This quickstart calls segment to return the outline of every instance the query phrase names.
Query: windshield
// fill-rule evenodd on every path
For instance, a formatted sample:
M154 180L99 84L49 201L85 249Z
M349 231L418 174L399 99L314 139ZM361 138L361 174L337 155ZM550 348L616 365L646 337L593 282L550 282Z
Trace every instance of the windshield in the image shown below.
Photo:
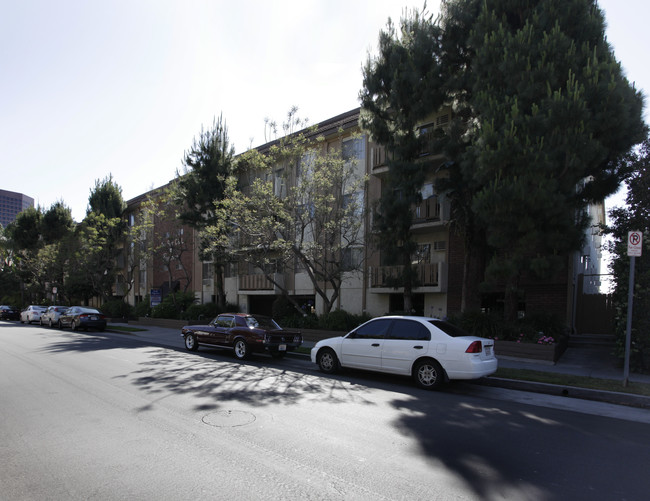
M279 325L275 321L269 317L255 315L246 317L246 322L249 327L254 328L262 328L270 330L281 329Z

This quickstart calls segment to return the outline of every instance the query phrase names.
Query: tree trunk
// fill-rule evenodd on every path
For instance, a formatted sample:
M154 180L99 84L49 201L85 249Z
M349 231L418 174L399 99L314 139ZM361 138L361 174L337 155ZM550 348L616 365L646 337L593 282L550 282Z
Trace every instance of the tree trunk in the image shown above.
M506 283L504 302L504 319L508 322L513 322L517 319L519 295L518 284L518 276L509 277Z
M463 265L463 283L461 297L461 312L480 311L482 304L481 298L480 285L483 280L483 274L485 266L485 254L484 247L479 245L475 246L470 244L465 246L465 253Z

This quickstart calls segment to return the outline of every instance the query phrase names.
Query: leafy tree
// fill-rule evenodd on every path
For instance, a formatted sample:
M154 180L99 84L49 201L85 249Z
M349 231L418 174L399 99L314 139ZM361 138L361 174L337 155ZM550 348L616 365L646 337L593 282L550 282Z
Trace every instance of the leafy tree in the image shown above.
M45 244L51 244L61 240L67 236L72 230L74 223L72 217L70 208L66 207L62 201L56 201L49 209L43 213L40 231Z
M177 174L177 185L178 189L176 193L177 202L183 209L178 216L183 223L200 230L214 224L214 202L222 199L224 192L227 178L231 172L233 162L234 148L230 145L227 126L222 116L214 120L211 128L205 131L202 126L199 137L195 138L192 146L183 158L184 170L183 175ZM202 241L200 255L203 260L213 259L214 263L217 294L217 303L225 306L225 294L223 276L223 253L221 249ZM204 252L209 247L210 253Z
M20 212L19 212L14 221L8 225L6 232L8 237L12 242L15 249L36 252L41 243L41 223L43 214L39 208L30 207Z
M141 262L151 261L155 263L161 263L167 271L170 292L173 292L173 282L179 275L178 271L182 275L183 293L187 292L192 280L192 270L185 265L184 256L192 251L191 235L186 235L180 216L182 208L177 202L177 189L176 182L172 181L169 185L157 190L146 200L141 204L136 224L130 229L129 239L139 250L138 254L129 253L128 262L131 275ZM172 293L171 300L175 305L175 297Z
M615 331L621 348L620 355L624 356L624 343L627 327L627 317L629 286L630 259L627 255L627 239L629 231L643 231L643 245L642 256L635 259L635 267L632 326L632 352L631 364L633 369L646 371L650 369L650 306L650 266L647 259L650 254L650 139L646 139L637 153L632 156L630 163L633 168L633 173L627 183L628 190L625 207L612 209L609 213L611 224L606 230L613 238L613 243L608 246L613 256L611 267L614 279Z
M68 243L69 269L65 285L67 294L74 297L81 297L86 301L93 296L100 296L105 303L112 298L114 285L116 280L116 257L126 225L121 218L126 205L123 200L121 188L109 174L105 179L96 181L95 186L90 195L87 214L83 221L75 229L74 239Z
M265 277L279 289L299 312L301 305L291 298L289 289L277 277L287 269L305 272L328 313L336 302L346 273L360 270L362 265L362 229L364 209L361 193L365 178L358 173L356 151L346 149L327 152L327 146L314 127L281 137L264 155L252 150L240 158L237 167L238 176L230 176L224 197L217 207L218 224L207 227L205 233L207 239L219 248L226 248L231 258L262 271ZM294 129L303 123L296 115L297 109L293 107L283 127L285 131Z
M88 200L88 208L87 213L103 214L107 219L120 218L125 208L125 203L122 196L122 189L113 179L112 174L101 180L96 180L94 189L92 189Z
M547 277L562 266L566 253L579 247L587 219L580 216L588 203L613 193L629 172L622 157L643 138L644 128L641 118L642 98L626 80L604 36L604 19L594 0L530 2L451 0L444 2L439 23L433 23L416 13L402 21L402 40L423 40L424 48L405 46L409 55L428 54L440 75L429 84L425 77L413 79L423 87L409 90L413 96L437 96L429 111L444 102L452 107L455 117L434 146L450 160L445 165L448 177L437 185L452 198L455 227L464 235L466 255L463 306L476 308L477 288L471 283L488 252L493 256L486 269L489 282L505 282L506 318L515 317L521 276ZM392 114L410 116L409 105L401 106L396 97L408 94L408 85L389 85L407 80L417 65L404 65L409 56L381 50L383 40L396 40L395 30L380 35L380 66L367 66L361 105L381 122L391 123ZM418 120L405 121L408 130L391 136L408 139ZM371 75L384 89L383 100L374 96ZM439 36L417 38L418 26ZM389 138L375 133L377 140L390 146ZM418 172L407 177L415 181ZM401 230L406 238L407 224ZM425 109L415 116L427 115Z
M446 97L442 89L442 71L439 46L442 31L424 11L415 11L401 19L399 31L389 18L386 30L380 32L378 53L376 57L369 57L363 69L363 88L360 94L362 108L360 123L362 128L370 133L375 141L386 147L389 171L374 220L378 238L378 244L387 259L402 266L403 274L396 286L402 285L404 289L404 309L409 312L412 308L412 290L417 284L416 273L412 265L412 259L417 247L411 232L413 220L413 207L422 201L421 192L428 163L420 159L423 140L416 128L423 120L441 107Z
M486 229L487 242L496 251L487 269L488 275L506 282L506 318L515 318L520 276L524 274L545 278L559 268L566 253L579 248L587 222L583 209L591 200L600 200L615 191L628 173L620 158L643 138L644 126L641 119L642 99L626 79L604 35L605 24L602 13L594 1L580 0L513 3L507 0L493 0L484 4L467 43L476 50L471 62L472 106L481 126L472 147L476 162L471 178L481 187L473 198L472 207Z

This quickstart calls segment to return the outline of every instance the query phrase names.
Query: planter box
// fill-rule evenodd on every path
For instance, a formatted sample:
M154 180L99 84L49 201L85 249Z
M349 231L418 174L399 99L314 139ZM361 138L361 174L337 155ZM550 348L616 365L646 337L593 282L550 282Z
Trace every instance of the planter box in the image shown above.
M566 341L561 341L551 345L547 345L512 341L495 340L495 354L498 356L531 360L550 363L554 364L564 352L566 348Z

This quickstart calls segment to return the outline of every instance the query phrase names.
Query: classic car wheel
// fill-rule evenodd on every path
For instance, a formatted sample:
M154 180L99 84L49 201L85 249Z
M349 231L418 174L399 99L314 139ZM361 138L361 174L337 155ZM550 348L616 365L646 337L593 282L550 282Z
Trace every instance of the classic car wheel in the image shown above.
M236 340L233 348L235 356L239 359L242 360L249 356L249 349L244 339L240 339L242 338Z
M438 362L432 359L426 359L418 362L413 369L413 376L417 385L421 388L426 389L434 389L439 387L444 381L444 371Z
M184 338L185 346L187 350L192 351L196 351L198 348L198 343L194 334L187 334Z
M337 357L335 353L332 349L328 348L323 348L318 352L317 359L317 363L322 373L331 374L337 371L339 367L339 362Z

